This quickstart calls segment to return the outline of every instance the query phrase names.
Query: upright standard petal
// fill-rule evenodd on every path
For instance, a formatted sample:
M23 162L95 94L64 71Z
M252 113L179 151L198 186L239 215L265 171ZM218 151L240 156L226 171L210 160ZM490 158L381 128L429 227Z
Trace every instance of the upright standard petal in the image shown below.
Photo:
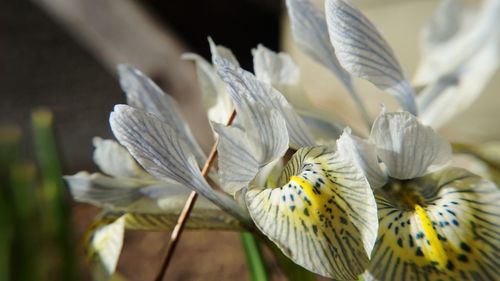
M500 257L498 251L500 247L500 192L494 184L462 169L450 168L418 179L411 183L418 195L410 197L410 201L417 197L421 207L417 210L401 206L400 202L391 199L382 190L378 190L376 195L380 218L379 233L368 272L377 280L497 280L499 275ZM407 191L405 196L411 196Z
M420 123L413 115L407 112L402 112L388 113L382 112L375 122L371 132L370 139L376 146L378 155L387 168L388 176L398 179L410 179L422 176L429 172L431 172L441 168L451 160L451 147L447 141L435 133L433 129Z
M228 61L223 59L216 59L215 63L220 77L227 83L230 94L237 110L242 106L244 99L263 105L269 109L275 109L282 115L286 122L286 125L290 139L290 145L295 148L314 145L314 141L304 122L301 118L294 110L280 92L269 85L257 80L254 75L232 64Z
M353 161L364 174L373 190L382 186L388 181L387 175L382 170L379 164L377 156L377 151L375 145L357 137L351 134L351 128L346 128L341 136L337 141L337 149L340 156Z
M259 44L256 49L252 49L254 71L256 78L265 83L270 84L280 90L280 86L287 86L298 85L300 78L300 72L298 67L289 55L285 53L276 53L263 46L264 45Z
M351 90L353 87L351 78L349 74L340 64L335 53L335 49L330 42L327 24L324 15L314 7L310 0L287 0L286 2L291 23L293 37L296 43L303 51L328 68L335 74L347 89Z
M331 42L336 51L337 57L344 68L353 75L367 80L372 83L380 89L396 97L403 109L417 115L417 109L415 101L415 94L409 82L406 78L398 61L395 57L392 50L372 23L348 0L327 0L325 4L326 16Z
M203 58L197 54L187 53L182 56L183 59L193 60L195 62L198 82L203 95L202 100L204 106L207 112L209 120L216 123L224 124L231 114L233 108L230 96L227 92L224 82L219 78L216 71L212 65Z
M220 59L224 59L228 61L232 64L236 66L240 66L238 61L232 51L228 48L224 46L215 44L211 37L208 37L208 40L212 57L212 64L216 65L215 64L215 60L219 58Z
M179 136L174 128L162 122L153 115L125 105L117 105L111 114L110 119L111 127L115 136L121 144L125 146L132 155L149 173L158 178L168 181L174 181L198 192L224 210L245 222L248 222L248 217L242 208L234 201L223 194L218 193L212 190L201 174L194 157L191 153L188 147Z
M331 278L343 280L357 280L357 276L365 270L375 241L378 224L376 213L376 204L370 186L362 173L353 163L341 158L338 154L330 151L323 147L301 148L287 164L280 180L282 186L278 188L252 189L246 193L247 207L258 228L280 247L284 254L300 265L311 271Z
M106 140L95 136L93 139L94 150L93 157L94 162L98 165L101 171L111 176L119 177L142 178L151 178L151 176L144 171L135 161L125 148L113 140Z
M122 64L118 66L120 78L120 84L127 97L127 103L131 106L138 109L144 110L151 113L174 129L177 135L182 138L185 143L188 144L197 160L198 165L202 166L204 164L206 157L196 141L178 109L178 105L173 98L166 94L150 79L137 69L129 65Z
M259 170L264 166L282 157L288 149L288 135L285 121L275 109L269 110L264 106L249 101L243 98L238 114L243 125L243 130L237 127L227 127L220 125L215 125L215 129L219 136L219 143L218 147L219 155L219 172L223 189L232 195L243 188L247 187L249 182L255 178Z

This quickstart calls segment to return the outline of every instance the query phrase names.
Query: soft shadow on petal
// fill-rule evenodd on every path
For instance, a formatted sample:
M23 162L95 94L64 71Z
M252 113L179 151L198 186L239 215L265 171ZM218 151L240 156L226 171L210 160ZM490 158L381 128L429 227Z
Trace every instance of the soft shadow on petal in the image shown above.
M143 178L153 178L143 170L135 161L125 148L113 140L103 139L95 136L93 139L94 150L93 157L94 162L98 165L101 171L111 176L120 177Z
M378 161L377 152L375 145L351 134L350 128L346 128L343 134L337 141L337 149L340 156L354 162L367 178L373 190L374 189L383 186L387 181L387 175L382 170Z
M258 228L280 247L283 252L296 263L309 270L328 277L343 280L357 280L357 276L365 270L375 241L378 224L375 201L370 187L366 179L353 163L340 158L337 154L322 147L301 148L288 163L280 179L281 188L253 189L248 191L246 197L248 209Z
M334 46L337 57L341 64L351 75L365 79L372 83L379 88L397 98L402 108L416 115L417 111L415 100L415 94L404 74L402 69L392 50L376 28L350 1L342 0L327 0L325 3L325 9L328 28L332 45Z
M113 133L120 143L126 147L131 154L149 173L158 178L167 181L174 181L199 193L223 209L244 222L248 222L248 216L244 210L234 201L224 194L216 192L211 188L202 176L194 157L189 148L178 135L175 129L164 123L151 114L125 105L116 105L110 116L110 123Z
M500 192L494 184L462 169L450 168L415 180L414 185L419 187L418 191L424 198L424 209L431 222L446 255L445 268L438 270L429 258L428 251L430 246L429 239L422 229L421 222L415 212L397 207L398 203L390 200L380 190L376 196L380 216L379 234L370 265L369 272L378 280L416 280L425 277L431 280L495 280L500 266L498 251L500 244Z
M187 124L183 118L174 99L170 96L164 93L153 81L137 69L129 65L121 64L118 68L120 79L120 84L127 97L127 104L133 107L151 113L174 129L177 135L182 138L184 142L188 145L196 158L198 165L202 166L204 164L206 157L193 136Z
M410 179L422 176L429 172L435 171L441 168L451 160L451 148L449 143L443 138L434 132L433 129L420 123L413 115L407 112L402 112L388 113L382 112L376 120L373 126L371 133L370 138L377 148L378 155L387 168L388 176L399 179Z
M91 265L94 280L102 281L109 280L110 277L115 271L122 248L125 229L125 220L123 216L114 216L111 218L106 218L106 212L103 212L100 216L87 231L84 244L85 246L86 256Z
M329 69L336 75L346 88L351 90L353 87L351 78L349 74L340 64L335 53L335 50L330 41L327 24L324 15L312 4L310 0L287 0L286 2L291 23L292 34L295 42L304 52Z
M275 109L282 115L286 122L286 125L290 139L290 146L296 148L314 145L314 141L304 122L301 118L294 110L283 95L271 86L256 79L254 75L232 64L228 61L223 59L216 59L215 63L218 73L222 80L226 82L228 86L230 94L237 109L241 106L244 98L248 100L262 105L269 109Z
M224 124L228 119L232 110L232 104L231 99L227 91L224 83L218 76L214 67L202 57L196 54L191 53L187 53L182 55L183 60L184 59L195 61L198 83L203 94L202 97L203 106L207 112L209 120L216 123Z
M285 121L277 111L273 109L271 110L259 104L248 101L244 96L237 112L244 129L241 129L235 126L227 127L220 125L214 124L214 128L219 135L219 143L218 147L219 155L219 172L222 185L222 189L232 195L243 188L247 187L249 182L253 180L262 167L282 157L288 148L288 135Z

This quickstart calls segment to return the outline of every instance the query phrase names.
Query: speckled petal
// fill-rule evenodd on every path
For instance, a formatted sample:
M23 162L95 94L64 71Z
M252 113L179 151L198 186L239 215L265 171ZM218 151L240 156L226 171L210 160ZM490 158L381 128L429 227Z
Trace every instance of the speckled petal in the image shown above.
M284 254L306 269L331 278L343 280L355 280L366 268L376 236L377 227L376 206L370 186L361 171L352 163L339 158L337 154L323 147L301 148L288 163L279 181L281 188L253 189L247 192L246 198L249 211L258 228L280 247Z

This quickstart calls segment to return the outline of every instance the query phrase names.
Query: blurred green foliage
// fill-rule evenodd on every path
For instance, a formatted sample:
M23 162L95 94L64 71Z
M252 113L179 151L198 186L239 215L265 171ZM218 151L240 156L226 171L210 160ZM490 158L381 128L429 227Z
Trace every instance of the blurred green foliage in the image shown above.
M0 126L0 280L78 280L76 272L76 261L74 253L75 246L73 242L70 220L70 211L67 205L67 200L53 131L53 117L49 111L41 109L33 112L32 117L32 140L23 139L23 133L18 126ZM25 158L25 153L22 149L24 142L28 142L35 147L36 157L35 161Z

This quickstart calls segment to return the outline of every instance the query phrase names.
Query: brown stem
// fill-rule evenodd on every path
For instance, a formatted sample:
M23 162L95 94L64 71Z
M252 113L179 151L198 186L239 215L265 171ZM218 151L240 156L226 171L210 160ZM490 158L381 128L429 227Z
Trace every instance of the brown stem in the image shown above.
M183 208L180 214L177 222L171 234L170 239L162 265L159 272L154 281L161 281L163 280L170 262L172 258L181 235L188 218L193 207L196 201L198 194L194 191L192 191ZM217 157L217 152L218 138L213 145L210 153L203 167L201 172L202 176L206 179L209 171L214 162ZM234 120L236 115L236 111L234 109L231 114L226 123L227 126L231 125Z

